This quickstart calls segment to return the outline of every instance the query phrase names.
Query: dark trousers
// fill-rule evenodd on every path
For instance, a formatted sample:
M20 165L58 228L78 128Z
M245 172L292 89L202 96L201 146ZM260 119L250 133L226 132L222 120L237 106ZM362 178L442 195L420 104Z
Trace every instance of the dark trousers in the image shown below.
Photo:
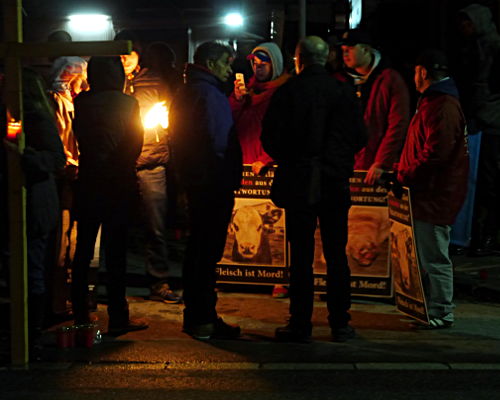
M46 273L47 251L47 247L49 238L49 234L45 234L38 237L28 237L27 244L28 283L28 291L30 295L46 295Z
M291 248L290 285L290 323L307 329L311 329L311 319L313 311L314 290L313 267L315 242L314 237L318 219L319 219L324 254L327 266L327 305L329 313L329 323L331 327L344 327L350 319L350 271L345 250L347 242L347 223L350 201L349 184L347 180L343 181L323 182L321 202L316 206L298 205L286 208L287 233Z
M203 186L186 188L188 206L190 235L187 246L183 271L183 297L185 305L184 316L184 326L212 323L217 319L216 305L217 297L215 290L216 280L216 264L222 258L228 228L234 204L234 192L229 188Z
M87 203L78 212L78 226L77 241L72 273L72 299L74 316L77 323L87 322L89 318L88 301L88 275L90 263L93 257L96 239L99 228L102 224L102 234L107 275L108 314L113 323L122 324L128 323L128 304L126 298L126 254L127 248L129 211L131 203L131 198L127 193L122 196L116 195L112 199L99 196L86 196Z

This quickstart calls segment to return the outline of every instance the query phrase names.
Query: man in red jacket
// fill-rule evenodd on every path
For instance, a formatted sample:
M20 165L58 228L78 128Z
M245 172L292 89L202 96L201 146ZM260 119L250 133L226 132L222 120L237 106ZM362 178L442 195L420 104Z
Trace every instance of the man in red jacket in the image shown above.
M454 321L453 286L453 268L448 252L450 237L450 226L454 221L466 196L469 159L467 147L465 119L459 102L457 89L453 80L449 77L446 57L441 51L430 49L425 51L419 56L415 70L415 83L417 91L422 94L417 106L417 111L411 121L399 164L397 177L399 182L409 187L412 198L412 209L417 252L421 269L423 273L423 283L431 323L426 328L434 329L451 327Z
M384 170L391 170L393 165L399 158L400 152L404 142L409 118L409 95L407 87L399 73L395 70L388 67L379 51L374 48L372 39L366 32L355 29L345 33L341 42L344 63L347 68L346 72L350 77L362 104L364 122L368 133L368 141L366 146L356 154L354 169L359 170L367 170L366 183L374 184Z

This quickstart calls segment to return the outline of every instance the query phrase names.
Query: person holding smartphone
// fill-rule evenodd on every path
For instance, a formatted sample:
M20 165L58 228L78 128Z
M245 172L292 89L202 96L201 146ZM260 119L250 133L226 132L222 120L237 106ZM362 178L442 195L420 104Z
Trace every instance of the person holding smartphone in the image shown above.
M273 164L274 160L264 151L260 140L261 134L261 124L272 96L276 89L288 80L289 74L283 72L283 57L279 46L271 41L255 47L247 58L251 63L253 74L246 86L242 74L236 74L236 79L234 83L234 90L230 97L230 101L236 130L242 150L244 164L251 164L253 173L257 175L262 173L265 167ZM273 297L286 298L289 290L284 285L275 285L273 289Z
M230 97L230 102L237 133L243 153L243 163L252 165L253 174L260 174L264 167L273 163L273 159L263 150L260 140L261 132L261 123L269 104L271 98L276 89L284 83L290 76L283 72L283 57L279 46L271 41L255 47L247 58L251 63L253 74L246 86L240 74L234 82L234 90Z

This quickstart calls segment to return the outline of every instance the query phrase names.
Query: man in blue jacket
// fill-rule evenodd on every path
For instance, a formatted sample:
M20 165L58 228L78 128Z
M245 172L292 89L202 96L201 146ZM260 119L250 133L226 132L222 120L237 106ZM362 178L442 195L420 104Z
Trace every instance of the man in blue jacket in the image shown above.
M234 190L238 188L241 180L242 163L241 150L236 136L233 130L233 121L229 102L222 90L222 86L232 74L231 65L233 58L232 48L221 42L213 41L201 44L197 49L194 56L194 63L187 66L185 74L186 83L178 92L171 106L169 117L169 133L173 159L182 185L186 193L188 205L190 238L188 242L183 272L184 301L185 305L183 330L198 340L206 340L212 338L234 338L239 336L241 328L228 325L217 315L216 308L217 297L215 292L216 276L215 268L223 253L227 231L234 203Z

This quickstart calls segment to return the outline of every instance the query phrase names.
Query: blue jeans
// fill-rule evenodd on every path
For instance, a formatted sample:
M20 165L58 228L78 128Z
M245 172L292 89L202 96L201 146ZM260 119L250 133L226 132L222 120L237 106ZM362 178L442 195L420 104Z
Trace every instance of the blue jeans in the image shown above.
M414 230L418 257L420 266L422 273L422 281L426 298L428 310L430 318L441 318L448 321L453 322L454 318L453 311L454 307L453 298L453 266L449 257L448 248L450 241L450 231L451 229L449 225L436 225L418 220L414 220Z
M167 188L166 170L166 166L158 166L151 169L146 169L138 170L137 173L141 197L141 202L144 213L144 220L147 245L146 254L146 270L149 275L159 280L167 278L168 274L168 255L166 239Z

